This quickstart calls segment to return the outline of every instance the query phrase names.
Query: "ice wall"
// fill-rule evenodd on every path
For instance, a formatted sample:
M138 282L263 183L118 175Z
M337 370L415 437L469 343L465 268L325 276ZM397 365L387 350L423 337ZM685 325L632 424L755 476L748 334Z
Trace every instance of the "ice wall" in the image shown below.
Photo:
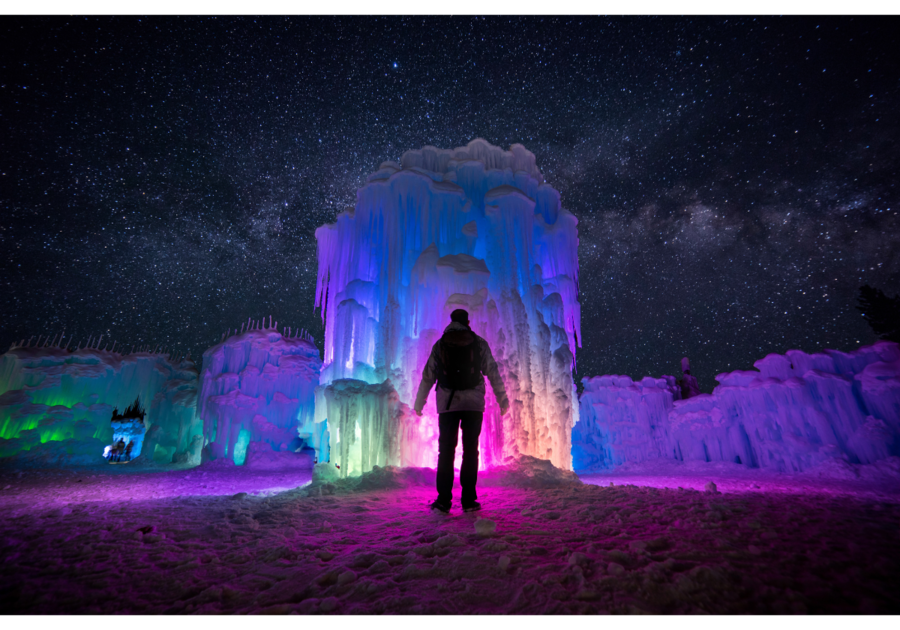
M573 455L576 470L595 470L630 462L661 458L682 460L727 461L780 471L800 472L837 456L853 463L869 464L886 457L900 455L900 344L881 342L848 353L830 350L815 355L793 350L783 355L771 354L755 363L756 370L722 373L715 378L721 384L711 393L680 401L671 376L634 383L629 377L605 376L584 379L585 389L581 399L581 421L573 432Z
M523 454L551 460L558 467L571 469L570 434L578 413L571 372L580 335L580 308L578 299L577 219L560 205L559 192L544 183L533 154L519 144L507 151L478 139L451 151L429 147L404 153L400 164L385 161L358 192L356 206L317 230L319 264L316 299L325 323L325 351L322 384L349 378L376 385L390 379L402 402L411 404L429 352L449 321L449 312L460 307L469 311L472 329L489 342L513 406L509 414L501 418L494 396L488 392L480 449L482 467L499 463L508 455ZM438 417L431 394L415 441L431 441ZM410 464L433 467L436 444L409 449L424 458Z
M660 440L664 434L662 428L673 409L673 402L680 394L673 376L664 376L660 378L646 377L636 382L623 374L583 378L584 389L580 401L580 418L572 433L572 448L573 466L576 471L596 470L613 467L624 463L656 459L665 456L665 445Z
M231 457L237 465L243 465L250 445L258 442L267 445L269 452L294 452L305 444L319 452L323 449L324 425L314 425L315 389L318 385L321 366L319 351L306 333L294 333L286 329L279 332L277 322L273 324L269 321L248 322L247 330L227 337L204 353L200 389L199 414L203 422L203 433L207 441L206 452L210 458ZM266 451L257 445L250 450L258 454Z
M139 396L147 411L146 423L149 428L142 447L143 456L170 462L176 453L188 451L194 436L201 434L201 424L196 416L197 370L191 359L163 354L150 349L124 354L100 347L102 339L90 340L88 347L71 350L56 343L49 345L16 344L0 358L0 458L18 455L17 459L35 465L65 465L102 462L103 446L111 443L113 432L110 422L114 408L124 409Z

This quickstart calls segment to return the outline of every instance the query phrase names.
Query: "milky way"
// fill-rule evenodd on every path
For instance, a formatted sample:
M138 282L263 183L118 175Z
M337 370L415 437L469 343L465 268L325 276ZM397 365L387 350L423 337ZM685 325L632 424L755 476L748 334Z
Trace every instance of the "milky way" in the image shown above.
M723 370L746 369L770 351L853 349L876 340L855 306L859 286L867 283L893 295L900 292L898 169L898 19L891 17L863 18L234 18L6 18L0 52L0 228L1 348L20 338L63 331L76 340L101 333L121 344L157 343L198 356L228 329L269 314L282 324L310 329L321 347L322 325L313 309L316 263L315 228L354 204L356 191L381 162L428 144L451 149L479 136L503 148L520 142L537 155L538 166L579 220L583 336L578 375L621 373L633 376L679 374L678 361L688 355L705 392Z

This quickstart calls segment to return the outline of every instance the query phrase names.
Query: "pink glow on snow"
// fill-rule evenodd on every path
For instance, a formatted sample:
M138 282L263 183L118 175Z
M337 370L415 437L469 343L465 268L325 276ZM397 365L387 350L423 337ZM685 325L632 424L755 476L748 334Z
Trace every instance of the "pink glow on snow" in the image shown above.
M896 613L900 606L896 584L900 554L897 532L900 502L897 486L874 481L873 471L852 469L856 482L726 470L716 466L622 471L584 479L587 485L549 471L556 484L540 485L538 470L489 471L479 476L480 513L463 514L457 502L449 516L425 509L434 496L433 470L383 470L363 489L321 484L303 485L309 473L287 471L257 472L213 462L191 470L157 472L124 466L61 471L0 472L0 532L4 562L0 575L0 602L7 613L109 613L109 601L118 602L117 612L136 614L296 613L305 614L411 614L742 613L771 614ZM713 481L723 493L690 489ZM478 534L482 518L494 526L493 534Z

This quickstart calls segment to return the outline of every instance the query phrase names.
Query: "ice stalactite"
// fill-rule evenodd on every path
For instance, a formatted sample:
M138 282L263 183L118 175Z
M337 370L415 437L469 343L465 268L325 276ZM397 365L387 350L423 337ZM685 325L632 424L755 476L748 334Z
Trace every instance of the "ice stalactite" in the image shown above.
M719 385L712 393L681 400L672 376L635 382L625 376L603 376L584 379L585 389L581 399L581 421L573 433L573 454L576 470L595 470L627 463L662 458L681 460L725 461L785 472L805 471L835 457L857 464L870 464L887 457L900 456L900 345L883 341L848 353L831 350L811 355L794 349L783 355L771 354L755 363L756 371L737 371L716 376Z
M287 339L275 330L256 327L229 337L205 352L201 377L199 411L208 445L207 452L210 458L230 457L239 465L243 464L247 452L258 454L294 451L306 445L318 452L323 448L323 426L314 424L315 389L318 385L321 363L318 350L310 338ZM258 443L264 443L267 448L259 448Z
M101 350L89 345L75 350L56 347L16 347L0 357L0 457L12 456L23 451L31 451L30 465L61 465L73 459L61 456L63 450L71 455L83 452L83 461L102 461L103 446L112 440L111 415L115 407L122 409L139 397L147 407L146 423L148 430L143 457L171 462L175 454L189 449L193 437L202 433L196 410L198 371L190 358L174 362L163 356L140 352L125 355L108 350Z
M561 206L559 193L544 182L533 155L519 144L507 151L479 139L451 151L429 147L404 153L400 164L385 161L357 193L356 207L316 230L319 263L316 296L326 326L322 385L350 378L374 385L390 379L402 402L411 404L430 349L448 323L450 311L463 307L469 312L472 330L489 341L512 403L511 413L501 418L495 398L488 392L480 449L482 468L499 463L508 455L524 454L550 460L559 467L571 470L570 437L578 412L571 372L581 335L578 296L577 218ZM434 435L438 415L431 395L416 438L430 443L408 449L422 458L409 464L434 467Z

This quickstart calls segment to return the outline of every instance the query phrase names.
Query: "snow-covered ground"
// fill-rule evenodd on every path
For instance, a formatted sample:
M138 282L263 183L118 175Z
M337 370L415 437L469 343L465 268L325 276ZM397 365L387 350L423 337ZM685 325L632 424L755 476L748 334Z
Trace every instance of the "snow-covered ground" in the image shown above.
M434 472L427 469L378 469L355 481L311 481L310 471L255 471L215 462L191 469L163 470L135 465L97 467L66 471L0 471L0 612L27 614L76 613L322 613L555 614L621 612L684 613L900 613L900 486L891 461L879 468L842 465L804 475L763 473L728 464L654 464L581 477L529 463L480 474L481 513L463 514L457 503L449 516L424 509L434 497ZM710 481L718 491L704 490Z

